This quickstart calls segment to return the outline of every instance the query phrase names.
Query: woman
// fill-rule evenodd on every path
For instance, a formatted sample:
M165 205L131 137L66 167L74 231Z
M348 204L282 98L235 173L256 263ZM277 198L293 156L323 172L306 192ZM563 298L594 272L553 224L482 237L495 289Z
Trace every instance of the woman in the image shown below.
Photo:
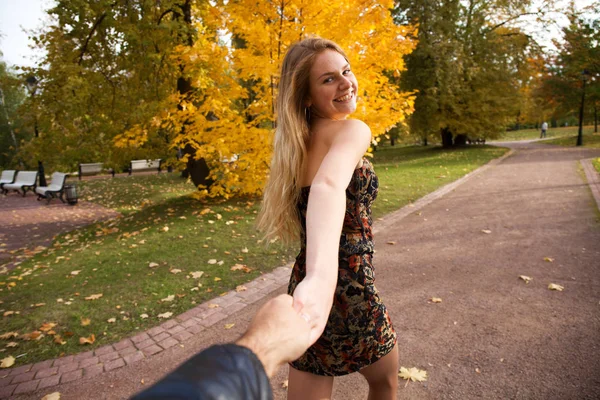
M312 347L290 366L288 399L325 399L331 397L333 377L359 371L367 379L369 386L369 399L395 399L397 384L398 356L396 337L387 312L374 286L372 261L373 249L371 222L371 204L377 195L378 182L371 165L363 156L371 141L370 129L361 121L346 118L356 110L358 84L344 53L335 43L321 38L309 38L293 45L288 51L283 62L277 101L277 124L270 178L265 189L263 205L257 224L269 237L278 237L288 241L301 238L301 249L294 266L288 290L294 297L294 307L302 312L312 325L311 338Z

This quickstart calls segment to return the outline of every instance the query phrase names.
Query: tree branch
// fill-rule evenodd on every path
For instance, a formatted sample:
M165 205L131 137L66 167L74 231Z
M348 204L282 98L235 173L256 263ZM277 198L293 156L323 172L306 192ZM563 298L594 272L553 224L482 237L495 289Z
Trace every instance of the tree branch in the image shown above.
M163 17L164 18L167 14L172 13L175 11L173 9L169 9L165 11L164 11L158 19L157 24L158 26L161 22Z
M96 21L92 27L81 49L79 58L78 65L81 65L83 58L84 54L86 53L88 44L96 29L106 16L106 12L104 12Z
M527 15L536 15L539 13L535 12L525 12L512 17L502 22L495 25L488 29L483 31L484 35L495 30L503 26L508 23Z

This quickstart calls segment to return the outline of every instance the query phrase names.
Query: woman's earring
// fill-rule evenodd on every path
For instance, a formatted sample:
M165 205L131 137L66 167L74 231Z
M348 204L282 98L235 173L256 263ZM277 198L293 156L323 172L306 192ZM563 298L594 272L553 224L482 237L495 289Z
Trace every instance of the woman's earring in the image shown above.
M310 108L309 107L305 107L305 118L307 123L310 124L310 120L311 116Z

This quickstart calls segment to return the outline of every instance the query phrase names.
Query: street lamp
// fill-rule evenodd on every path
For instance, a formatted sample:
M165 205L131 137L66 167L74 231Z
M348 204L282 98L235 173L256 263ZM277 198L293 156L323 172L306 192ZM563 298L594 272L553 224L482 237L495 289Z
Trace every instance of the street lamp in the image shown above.
M579 117L579 125L577 141L576 146L583 146L583 118L584 112L585 92L586 82L589 76L588 70L583 70L581 75L582 77L582 94L580 110Z
M35 76L31 75L31 76L27 77L25 82L27 88L33 99L37 90L38 84L39 82ZM34 127L35 137L39 137L39 133L37 121L37 113L35 116Z
M28 90L31 95L33 101L39 82L35 76L31 75L26 78L25 82ZM39 186L48 186L45 178L45 173L42 161L38 161L39 182ZM38 123L37 118L37 113L35 113L34 127L35 137L39 137Z

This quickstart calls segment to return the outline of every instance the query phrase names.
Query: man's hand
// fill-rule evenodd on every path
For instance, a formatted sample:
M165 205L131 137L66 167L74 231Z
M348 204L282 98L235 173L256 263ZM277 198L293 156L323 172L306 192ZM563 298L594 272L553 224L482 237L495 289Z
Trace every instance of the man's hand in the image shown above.
M327 323L333 302L333 295L335 288L333 282L327 284L323 279L315 278L306 278L298 284L294 291L294 300L293 305L294 309L303 315L309 322L311 328L310 337L310 345L316 342L323 332Z
M300 357L308 348L312 342L310 342L311 327L305 317L301 314L302 310L295 309L292 305L293 300L291 296L284 294L271 299L260 308L251 322L247 331L236 343L253 351L262 362L268 377L273 374L281 364L292 361Z

